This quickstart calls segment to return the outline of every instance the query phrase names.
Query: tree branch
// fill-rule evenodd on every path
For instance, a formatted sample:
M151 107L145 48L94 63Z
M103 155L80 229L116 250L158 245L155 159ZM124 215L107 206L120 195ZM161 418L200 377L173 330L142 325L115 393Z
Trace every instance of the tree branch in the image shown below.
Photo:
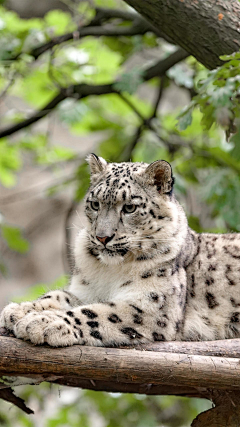
M135 106L130 105L135 112L140 117L141 121L140 125L136 128L134 136L132 140L126 147L122 153L120 157L119 161L130 161L133 151L135 148L141 136L144 129L147 128L154 132L156 135L156 132L152 126L151 121L155 118L157 114L157 110L162 97L164 86L164 80L165 75L163 75L162 79L161 77L159 88L155 102L154 101L153 111L150 117L146 119L135 109ZM127 101L128 103L128 100L121 95L125 102Z
M240 349L240 340L229 340L193 343L185 342L162 342L158 344L150 344L135 348L112 348L77 346L65 348L51 348L47 346L41 346L37 347L29 343L13 338L0 336L0 375L5 377L1 383L0 388L15 386L25 378L18 379L15 377L26 377L34 379L38 383L43 380L98 390L126 391L149 394L176 394L180 395L187 394L209 398L209 389L233 390L240 390L239 365Z
M62 91L54 97L43 109L39 110L30 117L14 125L7 128L2 131L0 131L0 138L2 138L10 135L36 122L47 115L62 101L66 98L64 91Z
M95 95L100 95L112 93L120 94L115 88L116 81L109 84L99 85L78 84L67 87L69 88L64 88L46 105L42 109L37 111L30 117L12 126L10 126L0 131L0 138L8 136L22 129L23 129L36 122L50 113L60 102L69 97L73 97L78 99L82 99L88 96ZM179 49L168 57L164 59L159 61L153 66L145 70L143 76L143 80L146 81L158 76L160 77L164 75L168 69L188 56L186 52L181 49Z
M92 25L98 25L105 21L109 19L116 18L123 19L121 20L128 21L132 21L136 23L147 25L149 30L156 34L157 36L162 37L166 40L172 43L172 39L162 32L162 31L160 27L156 28L157 27L152 24L151 19L150 21L146 19L140 14L139 15L136 11L132 11L119 9L96 8L96 15L91 22Z
M185 59L190 55L186 52L186 51L179 47L176 51L164 59L157 62L151 67L146 70L144 76L144 80L147 81L157 76L161 77L162 76L172 67L176 64Z
M160 80L159 89L157 93L156 99L154 105L152 114L150 118L150 120L156 118L159 105L161 101L163 93L165 81L165 74Z
M5 388L0 390L0 399L2 399L6 401L11 403L16 406L23 411L28 414L32 414L34 413L31 409L27 407L23 399L15 395L12 389L10 388Z
M131 161L131 158L133 151L135 148L142 134L142 132L144 128L144 124L145 120L136 128L132 141L131 142L127 144L127 145L121 154L119 159L117 160L120 162L127 162Z
M140 15L135 12L131 12L123 10L114 9L96 8L96 15L90 23L84 26L79 26L76 30L53 38L47 42L33 48L28 53L36 59L41 55L55 46L73 40L78 40L87 36L93 36L97 37L104 36L109 37L118 36L125 36L142 35L149 31L151 31L159 35L159 32ZM113 18L117 18L126 21L132 22L132 26L121 27L116 25L111 27L109 26L102 26L103 23ZM21 54L22 52L11 59L13 60L17 59Z
M92 22L96 22L96 20L98 24L102 22L103 21L110 19L117 18L121 19L125 21L134 21L138 19L144 19L137 12L133 11L126 10L120 9L115 9L98 7L96 9L96 15Z
M128 27L119 27L115 26L109 27L110 26L105 27L97 26L89 27L91 26L83 27L78 27L78 29L74 31L55 38L46 43L39 46L31 50L29 54L35 58L35 60L46 51L51 49L55 46L66 42L72 40L76 41L85 37L89 36L100 37L100 36L113 37L141 35L145 34L146 32L150 30L149 25L141 23L137 23L133 25Z
M134 8L154 26L156 30L160 29L164 36L170 38L174 44L180 45L185 50L208 68L215 68L223 63L218 57L224 54L230 54L240 49L240 35L239 31L240 13L240 4L238 0L219 0L214 2L210 0L195 1L189 0L173 0L169 1L163 0L126 0L124 1Z
M197 427L215 426L222 427L238 427L240 422L240 380L239 375L240 339L205 342L164 342L128 348L89 347L76 345L72 347L62 348L52 348L48 346L37 346L8 336L6 329L2 328L0 332L0 397L11 402L26 412L31 413L30 409L26 407L22 399L15 396L10 388L25 384L38 384L44 381L69 386L100 391L131 393L138 393L150 395L171 395L206 398L214 402L215 406L212 410L202 413L193 421L192 426Z

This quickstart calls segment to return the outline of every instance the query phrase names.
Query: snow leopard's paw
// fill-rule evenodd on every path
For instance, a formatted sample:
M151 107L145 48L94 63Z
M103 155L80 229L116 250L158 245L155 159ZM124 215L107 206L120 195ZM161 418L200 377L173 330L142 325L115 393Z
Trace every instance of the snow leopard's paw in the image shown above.
M27 314L33 311L34 310L33 303L29 302L25 302L20 304L15 303L11 303L6 306L1 313L0 318L0 326L5 328L11 331L13 331L14 327L15 324Z
M46 311L41 314L34 312L27 315L16 323L14 327L14 335L18 338L31 341L33 344L37 345L46 343L54 347L71 346L75 344L83 344L82 332L80 328L72 324L71 319L66 315L61 312L56 312Z

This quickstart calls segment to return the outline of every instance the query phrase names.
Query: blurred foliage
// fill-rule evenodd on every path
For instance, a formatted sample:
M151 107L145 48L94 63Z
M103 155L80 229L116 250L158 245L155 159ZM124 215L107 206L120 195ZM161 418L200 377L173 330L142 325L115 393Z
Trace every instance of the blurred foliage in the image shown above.
M0 402L0 422L3 427L46 427L131 427L185 427L189 426L193 418L200 412L211 408L211 403L203 399L196 399L180 398L169 396L149 396L133 394L110 393L73 389L43 383L39 386L26 386L18 388L22 397L25 399L29 407L34 408L36 414L27 416L14 407L7 411L10 405L4 402Z
M43 283L39 283L33 286L26 291L23 295L13 298L14 303L15 302L20 303L24 301L32 301L37 299L44 294L50 291L56 290L59 289L64 288L68 285L69 278L67 275L63 275L56 280L52 283L48 284Z
M149 32L144 35L94 38L90 36L53 47L36 60L31 53L32 49L60 35L77 30L78 26L88 24L95 15L94 6L128 9L124 3L113 0L98 0L78 3L67 1L70 13L52 9L44 18L20 19L16 13L5 8L0 0L0 99L1 107L5 106L6 97L15 97L28 106L28 114L18 109L13 101L0 117L1 128L14 124L29 116L29 107L35 110L44 106L59 92L59 88L81 83L96 84L114 83L115 89L122 92L123 98L117 94L87 97L81 100L70 98L63 101L55 110L55 116L69 132L76 136L101 135L101 141L94 151L109 161L118 161L124 155L126 160L151 162L157 159L164 159L171 162L176 179L175 192L188 213L190 226L199 232L206 231L220 232L240 231L239 201L240 197L240 110L238 105L240 92L240 53L223 57L224 65L210 72L191 57L173 67L167 72L163 84L163 96L154 115L155 104L150 99L156 99L160 83L157 77L143 84L144 70L160 58L168 57L176 48ZM210 406L205 401L165 397L111 394L69 389L58 393L56 388L44 384L39 387L22 387L21 394L30 405L36 408L36 416L26 416L6 403L0 401L0 425L22 427L86 426L103 427L188 426L196 414ZM71 191L76 202L82 200L89 184L88 169L78 150L69 148L68 144L55 146L51 140L51 125L45 133L28 128L13 137L0 139L0 183L5 187L14 187L26 163L50 170L55 180L46 191L46 197L52 197L64 190ZM18 224L9 224L1 217L0 229L2 238L11 250L23 253L30 248ZM47 290L65 286L68 279L64 276L52 284L39 284L29 290L24 299L34 299ZM180 107L169 109L167 100L171 92L180 90L190 99L183 112ZM69 176L61 178L61 171L68 166L72 168ZM112 20L117 27L126 26L131 24ZM3 257L1 257L0 272L6 274Z
M214 70L210 71L202 70L195 80L196 88L198 93L191 102L181 114L179 121L179 127L182 129L186 128L191 122L192 114L194 108L199 108L202 113L202 118L201 123L204 129L210 129L217 122L226 132L227 137L236 132L236 127L239 123L240 115L239 103L240 91L240 52L235 52L234 54L221 56L222 61L224 61L223 65ZM240 160L240 137L238 132L232 139L235 144L234 154Z
M12 227L8 225L2 224L1 227L1 232L3 237L6 241L10 249L11 249L20 253L24 253L28 251L29 247L27 240L22 237L19 228L15 227Z

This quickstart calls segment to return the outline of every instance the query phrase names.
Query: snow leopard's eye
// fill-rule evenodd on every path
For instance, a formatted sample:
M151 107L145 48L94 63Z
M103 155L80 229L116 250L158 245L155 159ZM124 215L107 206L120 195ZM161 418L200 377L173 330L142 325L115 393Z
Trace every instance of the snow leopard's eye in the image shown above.
M137 207L136 205L130 204L129 205L125 204L123 207L123 212L126 213L130 214L131 213L135 212L135 211Z
M99 209L99 202L97 201L91 201L91 208L96 211L100 210Z

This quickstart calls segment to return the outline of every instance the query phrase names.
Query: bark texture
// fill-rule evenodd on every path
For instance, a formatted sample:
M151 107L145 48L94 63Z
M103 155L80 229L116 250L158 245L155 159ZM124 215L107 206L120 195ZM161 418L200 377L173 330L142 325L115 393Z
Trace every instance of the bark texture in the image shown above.
M142 346L137 348L109 348L78 346L63 348L51 348L47 346L36 346L9 336L5 329L0 329L0 378L0 397L14 404L28 413L32 413L31 409L27 408L22 399L16 396L10 388L23 384L38 384L44 381L98 391L104 391L147 394L152 395L172 395L207 398L215 404L214 408L199 415L192 423L192 427L239 427L240 423L240 339L206 342L164 342Z
M160 346L151 346L153 351L149 351L149 347L139 349L131 348L105 348L82 346L76 346L64 348L52 348L45 346L36 346L11 337L0 337L0 375L12 377L31 377L41 382L41 378L52 381L54 375L54 382L70 385L74 380L76 385L80 385L83 380L93 386L96 381L100 390L102 381L106 386L106 382L117 391L123 390L123 385L130 385L132 392L143 392L147 394L152 388L161 386L154 394L159 393L163 386L167 386L168 394L180 387L179 394L184 390L190 390L190 395L196 395L203 396L206 389L240 390L240 366L238 357L225 357L214 355L193 354L194 346L192 352L189 343L165 343L164 351L158 351ZM208 347L213 349L215 343L208 343ZM178 344L180 344L178 352L174 354L173 347L177 351ZM222 341L222 349L226 341ZM9 382L5 386L10 386Z
M171 39L173 43L179 45L203 64L210 69L215 68L221 64L220 55L226 54L230 54L240 49L240 2L237 0L174 0L125 0L128 4L134 8L154 26L160 35L164 35L168 40Z
M213 394L212 401L215 403L215 407L198 415L194 421L192 422L191 427L240 427L240 392L232 392L220 393L216 390Z

